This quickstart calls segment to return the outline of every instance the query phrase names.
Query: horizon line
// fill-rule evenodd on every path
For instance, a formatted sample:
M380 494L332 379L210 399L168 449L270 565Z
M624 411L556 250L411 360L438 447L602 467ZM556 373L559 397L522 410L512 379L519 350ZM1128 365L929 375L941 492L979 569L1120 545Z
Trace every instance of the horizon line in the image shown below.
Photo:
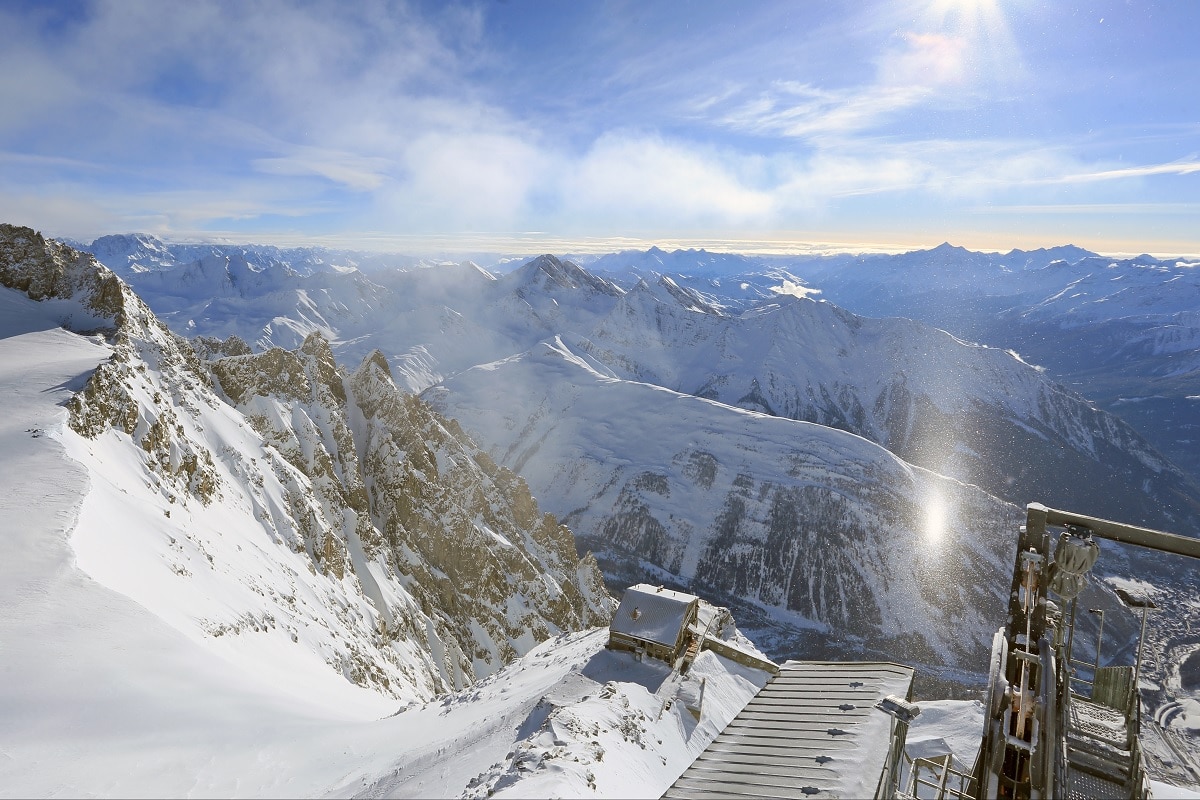
M1131 258L1146 254L1156 258L1200 258L1200 243L1167 242L1144 249L1129 241L1106 241L1094 247L1069 241L1053 241L1044 236L1014 237L1022 242L997 247L995 235L977 236L966 234L959 240L990 239L991 241L954 244L955 236L932 237L924 242L891 240L884 236L864 241L850 241L833 237L809 237L780 231L753 238L745 235L681 236L575 236L533 232L510 234L483 232L463 232L455 234L401 234L378 232L315 234L297 232L171 231L144 230L101 234L88 241L83 237L43 232L46 237L88 244L106 236L151 236L169 245L273 246L283 248L311 247L369 253L434 258L475 254L508 257L536 256L547 253L559 255L601 255L632 250L642 252L655 248L668 252L698 250L717 253L771 257L843 255L891 255L932 250L945 244L979 253L1005 254L1015 250L1030 251L1074 246L1105 257Z

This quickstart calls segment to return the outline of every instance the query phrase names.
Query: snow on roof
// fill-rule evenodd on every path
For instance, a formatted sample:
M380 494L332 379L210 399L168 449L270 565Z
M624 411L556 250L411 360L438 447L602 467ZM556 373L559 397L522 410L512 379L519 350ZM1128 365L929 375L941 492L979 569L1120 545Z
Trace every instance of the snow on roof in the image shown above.
M667 646L674 646L685 623L689 606L698 600L696 596L647 584L638 584L627 589L610 626L609 630Z
M889 694L908 698L914 674L913 668L891 663L844 663L787 661L776 676L740 712L662 797L685 798L708 796L771 798L845 798L874 796L891 744L892 718L874 705Z

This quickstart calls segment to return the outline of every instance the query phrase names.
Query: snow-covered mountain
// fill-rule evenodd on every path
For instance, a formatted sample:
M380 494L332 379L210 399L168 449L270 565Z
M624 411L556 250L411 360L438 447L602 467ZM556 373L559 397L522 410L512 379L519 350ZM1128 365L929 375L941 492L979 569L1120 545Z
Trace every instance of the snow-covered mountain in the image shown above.
M557 336L524 353L462 372L422 395L459 422L500 460L525 476L542 502L559 511L581 541L601 555L608 572L629 580L647 569L682 584L752 604L779 624L822 631L824 636L796 635L786 648L831 646L843 653L864 650L931 664L979 664L982 633L997 616L1010 565L1005 552L1018 515L999 498L1044 497L1049 502L1191 526L1195 513L1172 493L1189 491L1188 481L1129 428L1004 351L966 344L942 332L904 320L868 320L811 299L786 298L735 317L699 305L665 281L654 288L643 282L618 298L587 336ZM945 587L948 563L964 581ZM1146 481L1130 490L1131 473Z
M679 294L665 276L655 288L641 281L577 346L624 379L648 382L732 406L846 430L882 445L906 461L975 485L1013 502L1040 494L1050 503L1072 508L1087 504L1098 512L1174 528L1199 529L1197 507L1180 498L1200 496L1200 490L1119 419L1101 411L1007 351L967 343L941 331L906 319L863 319L828 303L786 295L736 316L716 313ZM1129 475L1142 474L1151 484L1129 492Z
M577 560L568 531L540 511L521 479L489 460L458 428L394 385L385 360L376 353L350 374L337 367L327 341L313 333L298 350L254 352L241 340L186 342L168 331L118 277L87 257L24 229L0 226L0 487L0 672L0 793L16 795L563 796L658 797L767 679L768 674L701 652L686 675L603 648L606 630L572 631L606 621L610 603L592 559ZM754 651L732 624L709 633Z
M826 278L839 257L808 258L782 271L778 262L685 251L653 251L594 260L589 270L547 254L497 278L471 264L387 272L329 272L304 278L303 298L285 270L257 270L255 279L217 283L220 303L192 287L198 265L156 273L139 284L179 331L238 332L260 350L280 331L321 331L338 358L358 362L378 348L391 364L397 384L426 394L500 462L526 477L539 501L569 522L583 546L599 551L614 583L655 573L696 585L790 620L791 631L825 630L874 641L908 600L855 587L892 585L906 568L880 544L866 561L794 573L778 565L751 568L716 557L718 520L745 527L751 561L784 545L769 537L771 506L731 500L739 493L783 497L776 520L796 519L788 548L814 546L799 531L832 529L831 554L847 549L838 533L843 519L858 519L863 529L922 542L927 498L962 495L963 526L971 531L964 558L983 572L1004 568L982 529L1007 536L1017 507L1031 499L1185 532L1196 529L1198 488L1126 425L1003 350L978 346L909 320L861 318L824 301L798 277L802 265L820 265ZM916 296L964 279L963 258L999 292L1019 273L1059 269L1071 249L990 256L944 245L925 256L839 258L886 272L918 271L924 278L902 284ZM777 465L799 457L771 449L781 442L848 434L878 446L809 464L804 482L776 474ZM731 481L717 490L680 472L693 462ZM882 491L864 476L891 473L896 458L909 478ZM925 640L925 651L950 650L930 661L970 661L949 642ZM934 602L899 630L927 629ZM177 296L194 298L184 314L171 306ZM859 615L851 598L884 610ZM740 278L718 273L732 267L755 269ZM715 431L712 442L693 442L697 430ZM966 603L986 611L992 601L979 596ZM827 492L832 506L801 493ZM682 429L671 415L690 408ZM666 481L671 497L652 489Z
M751 257L727 256L728 273L710 278L709 271L719 256L698 251L629 251L590 260L615 282L628 287L643 277L653 284L660 274L701 293L711 302L721 295L737 310L786 286L798 294L819 296L865 317L903 317L923 321L965 339L1019 352L1027 360L1047 368L1048 374L1126 421L1195 480L1200 481L1200 402L1195 400L1200 369L1200 331L1194 318L1200 284L1194 258L1106 258L1074 245L1004 253L977 253L946 243L931 249L898 254Z
M702 249L679 249L669 252L655 246L645 251L629 250L592 257L582 258L578 261L592 272L621 274L626 273L646 274L652 272L663 274L680 274L710 277L719 277L753 272L762 262L758 259L738 254L713 252Z
M938 248L895 256L834 257L797 262L789 267L836 304L866 316L902 316L927 322L964 338L1018 351L1029 361L1046 367L1051 376L1079 391L1103 408L1119 415L1196 480L1200 474L1200 400L1200 329L1195 312L1200 306L1200 264L1189 258L1106 258L1074 246L999 254L973 253L944 244Z
M324 271L409 269L443 263L394 253L380 253L332 249L321 247L279 247L267 245L208 243L168 243L151 234L135 233L103 236L87 244L67 239L62 242L76 249L93 254L97 260L126 280L137 273L185 266L207 258L233 258L247 261L256 269L263 270L275 265L287 265L289 269L304 275Z
M768 263L728 294L728 277L670 271L687 255L604 274L546 255L498 278L470 264L371 271L294 252L216 249L182 260L145 237L112 245L126 275L168 316L172 334L116 274L30 230L2 227L0 245L0 391L12 399L0 429L6 558L0 568L0 658L3 669L0 782L23 794L388 794L657 796L754 692L763 677L706 652L681 684L660 667L602 650L603 634L576 631L604 620L610 606L594 559L578 559L575 547L594 550L614 584L647 578L690 586L738 609L775 655L889 657L954 681L978 670L1005 603L1019 503L1033 498L1186 532L1195 519L1195 486L1120 421L1011 355L902 319L867 319L815 299L795 268ZM1057 253L1008 254L998 273L1071 268ZM1184 664L1194 636L1174 628L1170 664ZM1051 319L1053 303L1110 296L1084 281L1081 297L1041 295ZM1189 706L1172 701L1154 711L1182 731ZM942 247L935 284L952 273L960 252ZM682 708L697 700L702 678L708 684L699 720Z
M959 663L976 655L978 638L962 631L983 635L1002 608L994 578L1005 568L1007 535L1015 519L1012 508L978 489L908 465L881 447L853 434L744 410L637 381L624 380L558 339L517 357L466 371L423 395L489 444L499 460L521 471L544 503L568 510L565 517L585 546L595 549L611 572L627 579L646 572L753 606L794 631L807 629L834 643L823 651L890 653L928 663ZM950 568L967 579L959 583L943 579ZM959 634L934 621L952 619Z
M859 528L905 542L897 552L922 552L923 514L946 515L922 480L884 481L893 497L877 486L890 469L842 450L803 469L802 480L775 471L802 458L775 445L847 431L882 446L871 458L902 458L906 469L919 466L985 491L961 501L964 522L949 525L977 537L1012 529L995 497L1018 503L1029 497L1173 529L1195 530L1197 489L1130 428L1003 350L976 346L906 319L867 320L814 300L783 296L736 315L710 305L664 277L617 295L559 291L553 298L558 315L584 323L527 351L452 376L423 395L459 421L500 460L525 475L542 501L562 515L583 542L604 556L609 573L632 579L641 570L660 570L671 579L759 605L799 626L807 625L854 637L879 651L952 662L972 660L932 634L945 597L924 606L886 591L915 568L880 542L866 549L865 561L830 565L811 553L826 548L836 561L855 549L839 534ZM951 558L980 566L975 586L997 588L1005 580L986 571L988 544L977 538L961 550L939 541ZM905 652L897 642L877 643L883 630L910 632L924 644ZM821 425L774 428L742 410ZM987 589L964 605L988 609ZM888 615L901 607L909 613L909 626ZM796 559L775 560L795 547Z
M299 669L306 681L345 681L363 692L416 701L471 684L552 636L604 618L609 602L593 562L578 562L570 532L539 509L522 480L491 461L458 428L394 385L384 358L375 353L350 375L338 369L326 340L313 333L298 350L229 355L204 364L187 341L170 332L115 275L91 259L28 230L0 228L0 281L35 300L51 299L62 324L70 330L103 330L111 353L71 398L63 445L93 476L72 541L80 567L101 583L135 600L187 635L258 671ZM249 349L232 341L225 352Z
M727 253L715 253L700 249L679 249L669 252L653 247L646 251L628 251L587 258L580 261L588 270L609 277L622 286L630 286L642 280L655 285L663 275L673 284L691 291L708 303L723 308L744 309L754 302L772 298L781 293L802 295L820 291L807 286L789 270L791 264L782 264L775 259ZM800 264L821 257L798 258Z

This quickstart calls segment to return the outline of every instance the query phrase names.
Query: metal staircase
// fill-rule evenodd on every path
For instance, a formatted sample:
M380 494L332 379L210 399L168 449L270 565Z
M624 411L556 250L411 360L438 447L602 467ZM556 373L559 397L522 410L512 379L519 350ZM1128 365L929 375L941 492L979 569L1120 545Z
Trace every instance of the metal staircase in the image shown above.
M1068 707L1064 729L1067 761L1067 797L1082 800L1089 798L1128 798L1133 796L1134 759L1133 744L1135 737L1126 714L1108 706L1079 697L1073 697Z
M1137 689L1140 656L1136 667L1098 667L1098 658L1091 682L1078 680L1070 653L1074 630L1075 600L1099 554L1097 539L1106 539L1200 560L1200 540L1061 511L1032 503L1027 510L1027 524L1021 528L1014 572L1007 625L996 633L993 649L985 732L974 771L974 792L982 797L1015 798L1144 798L1150 796L1139 743L1140 701ZM1091 685L1087 696L1072 689L1076 681ZM1143 638L1149 600L1143 600ZM1060 529L1053 549L1051 528ZM1064 616L1060 602L1070 610ZM1128 606L1139 605L1123 598Z

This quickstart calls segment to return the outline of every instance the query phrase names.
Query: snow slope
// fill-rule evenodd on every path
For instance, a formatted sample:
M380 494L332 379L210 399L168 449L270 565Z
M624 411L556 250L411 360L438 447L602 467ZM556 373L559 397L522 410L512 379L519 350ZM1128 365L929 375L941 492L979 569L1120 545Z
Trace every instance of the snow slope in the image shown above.
M69 536L87 501L94 476L69 456L61 441L70 435L64 404L111 351L103 343L64 330L55 321L51 308L66 309L67 303L37 304L11 289L0 289L0 391L5 399L0 431L5 457L0 463L0 530L4 531L6 557L0 563L0 638L5 680L0 686L0 707L6 722L0 734L0 784L9 796L106 794L127 795L235 793L241 775L253 792L284 792L290 780L304 781L306 758L272 758L268 741L284 741L294 730L320 736L325 724L364 714L381 715L393 704L376 695L373 708L347 684L342 693L329 681L322 696L313 697L316 716L297 708L297 698L266 676L240 670L208 648L200 647L140 604L99 584L78 567Z
M657 796L767 677L706 654L696 662L691 685L666 680L668 671L602 650L605 631L557 635L538 646L554 613L538 612L539 595L512 593L528 641L510 641L506 668L478 650L455 679L452 661L436 647L454 602L424 612L419 580L392 586L386 601L409 598L404 615L427 626L425 638L381 637L374 629L391 606L364 590L357 577L387 575L386 558L363 568L350 553L339 577L329 554L312 552L288 510L286 479L301 485L310 512L325 511L309 477L263 440L241 413L203 388L194 360L112 276L68 250L45 244L29 230L4 229L3 279L22 289L0 288L0 444L0 523L6 556L0 563L0 699L0 795L301 796L326 795L455 796L486 783L523 797L528 779L550 795L568 793L581 778L606 796ZM512 494L493 487L490 538L500 549L538 556L536 582L548 593L556 566L543 529L529 528L527 542L502 535L505 513L539 517L529 497L510 512L497 504ZM398 428L387 424L387 383L374 361L345 383L369 426L359 429L366 440L395 442ZM665 701L691 694L702 676L708 687L700 724L680 705L664 711ZM556 769L562 747L580 756L577 768ZM584 564L568 578L584 589L595 578ZM312 341L309 366L321 366L329 350ZM326 407L311 392L305 413L310 422ZM462 586L458 604L485 607ZM435 694L454 684L472 683L458 694ZM373 491L387 485L383 473L374 473ZM430 455L464 458L461 448ZM592 597L601 619L606 598ZM486 547L472 556L486 568ZM601 746L619 755L603 763Z

